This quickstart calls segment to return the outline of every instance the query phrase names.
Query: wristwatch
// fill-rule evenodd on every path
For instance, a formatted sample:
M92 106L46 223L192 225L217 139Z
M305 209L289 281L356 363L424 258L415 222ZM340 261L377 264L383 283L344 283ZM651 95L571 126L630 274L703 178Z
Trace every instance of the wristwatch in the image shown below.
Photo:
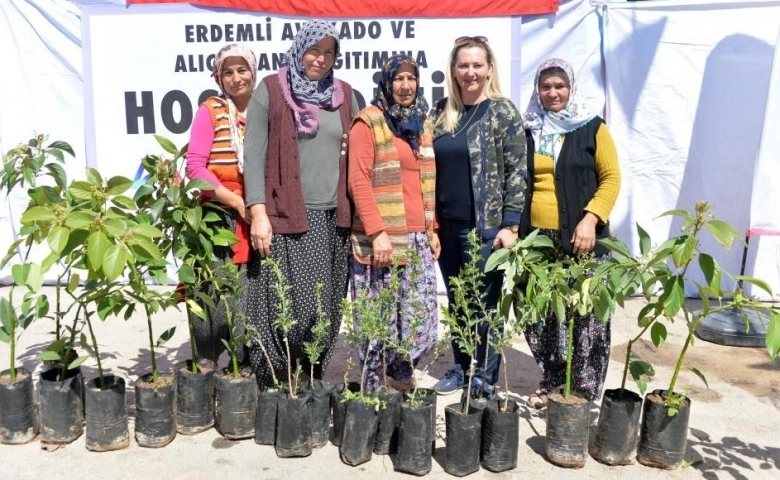
M513 233L518 233L519 231L519 225L513 225L509 226L503 227L504 229L508 229Z

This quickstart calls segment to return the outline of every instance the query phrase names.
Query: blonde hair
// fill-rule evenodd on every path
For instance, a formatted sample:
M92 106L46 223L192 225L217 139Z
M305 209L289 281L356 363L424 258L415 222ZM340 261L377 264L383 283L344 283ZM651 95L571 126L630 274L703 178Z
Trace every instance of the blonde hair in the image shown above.
M469 39L455 45L450 53L446 73L446 79L449 95L442 113L436 120L436 126L443 126L444 131L450 133L454 132L465 109L461 97L461 91L453 73L457 60L457 56L461 49L478 47L484 50L488 65L492 67L492 71L485 84L483 92L488 99L495 100L507 98L501 92L497 65L492 50L487 42L480 42L474 39Z

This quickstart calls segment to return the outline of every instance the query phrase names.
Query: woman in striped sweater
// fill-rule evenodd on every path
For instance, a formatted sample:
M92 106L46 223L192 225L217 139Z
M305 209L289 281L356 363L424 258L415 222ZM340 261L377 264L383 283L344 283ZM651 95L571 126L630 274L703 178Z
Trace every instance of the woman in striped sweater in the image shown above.
M213 185L213 189L202 191L201 199L219 204L223 209L210 209L220 217L221 222L212 226L235 231L240 241L233 248L215 247L214 252L218 259L216 267L231 261L238 265L241 285L245 282L247 264L249 257L248 227L244 202L243 159L243 145L246 110L256 82L256 57L248 47L238 44L228 44L221 48L216 56L212 75L220 89L220 95L207 98L198 109L192 125L186 165L188 179L203 179ZM215 310L201 304L208 317L206 322L192 313L189 319L192 323L198 356L216 362L224 349L222 339L229 340L225 304L217 303ZM237 298L231 298L228 302L237 334L243 333L243 313L245 309L245 295L240 292ZM215 300L217 296L212 285L207 284L202 287L202 292ZM239 361L245 362L244 346L238 346Z
M389 329L397 340L408 341L408 355L402 355L379 339L358 346L359 357L367 372L364 384L369 392L384 384L386 374L388 385L403 391L412 385L414 365L419 357L434 345L438 324L437 289L435 265L440 249L435 222L435 165L430 124L426 124L428 106L419 87L419 70L414 58L401 53L388 59L382 70L375 97L369 106L357 114L350 132L348 188L355 207L351 238L353 250L351 273L353 299L362 290L373 296L390 287L392 275L398 273L400 284ZM413 261L407 256L411 251L417 259ZM401 269L393 270L393 264L401 265Z

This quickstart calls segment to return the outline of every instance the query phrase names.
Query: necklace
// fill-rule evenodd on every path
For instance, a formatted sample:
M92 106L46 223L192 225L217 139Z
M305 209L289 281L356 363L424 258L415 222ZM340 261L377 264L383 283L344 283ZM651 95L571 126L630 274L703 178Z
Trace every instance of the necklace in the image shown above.
M461 129L455 132L451 135L451 138L454 138L461 133L465 129L468 127L471 121L474 117L476 113L479 108L479 104L481 102L478 102L478 103L473 105L473 109L471 114L468 120L466 121Z

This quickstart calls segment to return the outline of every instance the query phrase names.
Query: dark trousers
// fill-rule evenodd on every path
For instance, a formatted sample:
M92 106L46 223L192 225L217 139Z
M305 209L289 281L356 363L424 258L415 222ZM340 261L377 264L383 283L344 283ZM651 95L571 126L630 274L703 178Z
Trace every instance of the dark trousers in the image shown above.
M454 297L449 285L450 278L458 275L462 266L470 260L468 234L475 226L473 222L455 220L439 217L439 229L438 233L441 245L441 254L438 260L440 269L446 286L450 307L454 302ZM478 327L480 342L477 349L477 361L475 377L483 380L493 386L498 380L501 355L487 342L488 326L487 322L481 322ZM495 309L499 299L502 280L501 272L496 271L486 274L483 278L483 287L486 294L486 304L488 309ZM452 348L455 363L460 365L464 372L468 372L471 360L470 356L462 352L456 342L452 340ZM478 267L482 271L486 262L492 251L492 239L481 245ZM487 358L487 367L485 367L485 352L488 347Z

